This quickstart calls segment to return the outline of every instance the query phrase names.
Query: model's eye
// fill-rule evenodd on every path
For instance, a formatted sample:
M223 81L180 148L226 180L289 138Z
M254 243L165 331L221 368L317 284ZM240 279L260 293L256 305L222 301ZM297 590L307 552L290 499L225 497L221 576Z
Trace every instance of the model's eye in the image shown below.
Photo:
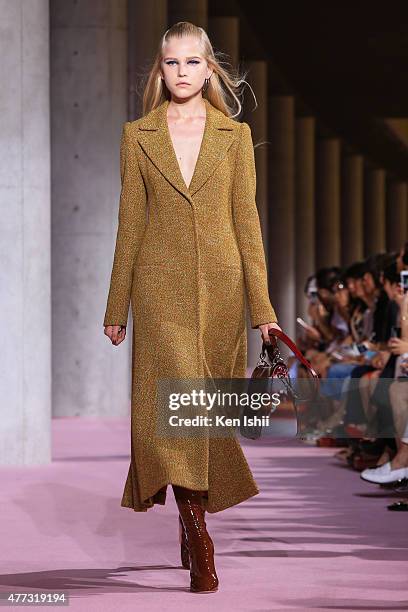
M177 64L177 61L175 60L169 60L165 63L169 66L172 66L173 64ZM191 64L198 64L201 62L198 60L189 60L188 63Z

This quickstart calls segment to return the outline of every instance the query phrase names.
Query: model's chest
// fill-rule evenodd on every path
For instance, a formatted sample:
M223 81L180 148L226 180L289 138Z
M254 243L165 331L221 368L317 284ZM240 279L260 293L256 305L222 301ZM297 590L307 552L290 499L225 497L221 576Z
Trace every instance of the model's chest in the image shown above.
M157 196L163 199L171 198L177 194L189 200L199 192L205 192L209 195L207 187L211 195L229 190L235 166L238 140L232 130L208 129L206 134L202 135L202 142L199 141L200 133L193 136L189 132L189 138L195 139L195 152L190 145L185 155L189 158L189 163L187 168L178 162L179 143L183 150L184 143L175 141L173 146L170 130L164 129L159 130L143 131L138 132L136 143L138 160L142 175L150 197ZM221 192L217 193L222 185Z
M205 128L205 118L201 121L195 121L188 125L181 125L170 121L168 128L172 146L174 150L174 154L180 169L181 174L187 187L189 186L194 173L199 156Z

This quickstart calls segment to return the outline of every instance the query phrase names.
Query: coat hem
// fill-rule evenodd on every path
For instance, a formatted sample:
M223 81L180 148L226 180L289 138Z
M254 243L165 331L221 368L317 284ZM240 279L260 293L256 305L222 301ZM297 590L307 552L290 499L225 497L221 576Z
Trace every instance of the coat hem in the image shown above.
M132 509L136 512L146 512L151 509L156 505L166 506L167 486L173 484L179 486L193 489L194 488L184 482L166 482L159 486L155 493L147 498L150 501L136 506L129 501L122 498L121 507ZM250 498L260 493L259 487L255 486L240 495L225 503L217 505L211 504L209 506L208 497L204 496L203 499L203 506L206 511L211 514L227 509L245 501Z

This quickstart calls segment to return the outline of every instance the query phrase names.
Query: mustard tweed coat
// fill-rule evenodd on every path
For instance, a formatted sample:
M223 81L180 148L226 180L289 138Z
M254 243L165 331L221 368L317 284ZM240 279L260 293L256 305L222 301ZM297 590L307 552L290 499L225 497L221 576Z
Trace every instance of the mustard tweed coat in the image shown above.
M199 155L191 182L188 189L183 179L169 132L166 116L168 99L143 117L124 124L121 143L120 160L122 188L120 198L116 244L104 325L126 325L130 303L133 317L132 363L131 459L121 505L137 511L146 511L155 504L165 505L167 485L171 483L193 489L209 491L204 501L207 512L214 513L241 502L260 492L236 437L179 437L167 439L156 435L156 383L161 377L176 378L229 378L246 376L246 301L248 306L252 329L263 323L278 321L268 295L267 275L259 219L255 200L256 180L253 146L249 125L229 118L206 99L206 122Z

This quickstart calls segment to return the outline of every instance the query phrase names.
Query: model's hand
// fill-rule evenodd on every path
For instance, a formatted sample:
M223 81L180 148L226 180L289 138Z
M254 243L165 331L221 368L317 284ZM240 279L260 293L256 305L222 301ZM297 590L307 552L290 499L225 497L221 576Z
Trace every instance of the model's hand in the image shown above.
M261 332L261 336L263 341L266 344L270 344L269 329L277 329L281 331L283 331L278 324L274 322L275 323L267 323L259 325L259 328Z
M125 339L126 333L126 326L118 325L111 325L109 326L105 326L104 330L104 334L108 336L114 345L118 345Z

